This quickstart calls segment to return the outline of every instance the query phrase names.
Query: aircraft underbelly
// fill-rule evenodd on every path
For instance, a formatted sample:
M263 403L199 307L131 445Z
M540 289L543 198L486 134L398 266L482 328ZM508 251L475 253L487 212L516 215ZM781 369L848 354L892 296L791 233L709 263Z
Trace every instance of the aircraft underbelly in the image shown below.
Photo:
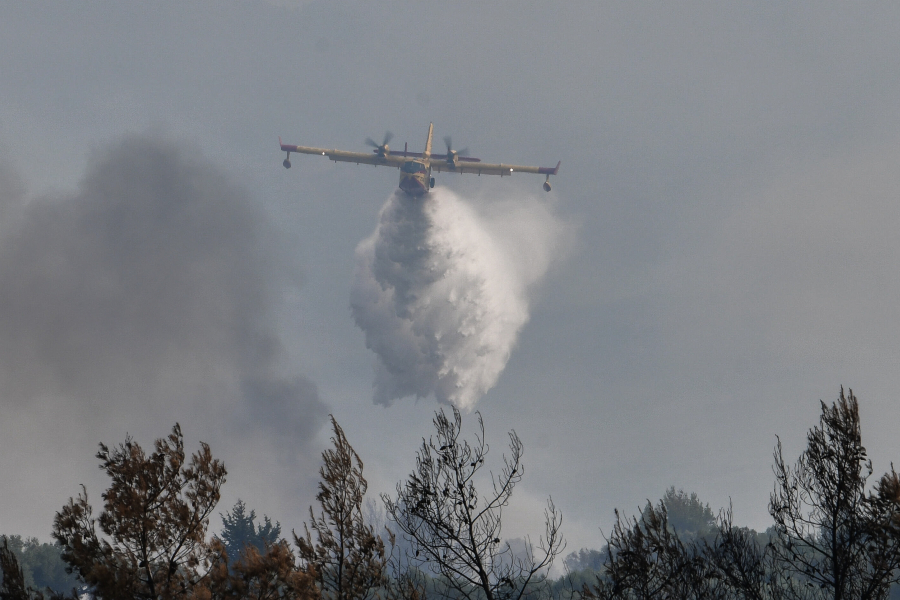
M424 194L428 191L428 187L425 181L425 177L420 178L413 175L407 175L405 174L401 176L399 185L400 189L413 196L419 196Z

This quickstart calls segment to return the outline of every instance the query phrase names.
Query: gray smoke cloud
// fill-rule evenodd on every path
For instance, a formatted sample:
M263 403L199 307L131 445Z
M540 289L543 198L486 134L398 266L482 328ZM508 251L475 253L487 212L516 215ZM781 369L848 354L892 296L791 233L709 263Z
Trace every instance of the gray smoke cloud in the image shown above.
M77 192L56 197L29 198L10 176L0 173L0 363L0 401L4 407L17 408L47 397L78 404L80 414L123 413L166 417L170 427L175 415L204 411L216 426L232 431L261 431L302 441L318 431L327 413L314 384L291 370L269 315L279 292L298 282L298 271L267 220L261 206L225 174L187 150L158 139L135 135L96 154Z
M382 207L375 232L358 245L356 274L351 294L351 307L356 323L365 332L367 346L377 354L373 401L385 405L407 396L426 397L433 394L439 402L450 403L461 409L470 409L496 383L509 358L521 330L529 318L529 290L544 277L554 255L563 228L546 204L532 198L484 203L490 210L477 211L473 205L446 189L437 187L425 200L413 198L398 190Z

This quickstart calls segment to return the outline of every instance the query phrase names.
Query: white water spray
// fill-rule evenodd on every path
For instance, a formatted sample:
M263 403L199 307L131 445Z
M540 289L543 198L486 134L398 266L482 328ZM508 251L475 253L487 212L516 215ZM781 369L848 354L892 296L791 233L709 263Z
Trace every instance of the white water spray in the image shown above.
M375 232L358 245L355 281L351 293L351 306L356 323L365 332L367 346L377 354L374 402L386 405L406 396L426 397L433 393L439 402L450 403L461 409L470 409L496 382L508 360L520 331L529 318L528 290L546 274L563 227L544 203L532 198L491 204L492 212L479 214L471 205L445 188L436 188L425 198L413 198L398 190L382 207Z

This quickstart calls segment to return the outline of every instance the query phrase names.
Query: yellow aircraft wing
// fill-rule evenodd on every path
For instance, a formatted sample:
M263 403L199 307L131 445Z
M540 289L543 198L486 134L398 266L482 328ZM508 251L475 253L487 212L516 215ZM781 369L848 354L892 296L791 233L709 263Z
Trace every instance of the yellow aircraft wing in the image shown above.
M558 172L561 162L555 167L548 167L526 166L502 164L495 164L476 162L468 162L460 161L455 164L444 160L436 160L431 162L432 169L439 172L451 172L482 175L490 175L509 176L517 172L554 175Z
M300 146L283 144L279 137L279 142L281 146L281 150L287 152L288 160L291 153L299 153L324 156L336 162L349 162L359 164L368 164L378 166L387 166L397 168L401 167L405 160L402 156L398 156L389 154L382 156L376 153L364 153L344 151L333 149Z

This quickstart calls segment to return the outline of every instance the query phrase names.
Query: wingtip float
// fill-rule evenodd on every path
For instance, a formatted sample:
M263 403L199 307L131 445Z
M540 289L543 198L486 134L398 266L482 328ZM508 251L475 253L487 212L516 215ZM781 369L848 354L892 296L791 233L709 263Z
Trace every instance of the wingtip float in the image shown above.
M551 189L550 176L558 173L561 161L554 167L543 167L482 163L480 158L465 156L467 149L453 150L450 136L444 138L447 149L445 154L432 154L433 123L429 125L424 153L409 152L405 144L403 151L392 151L388 143L393 136L387 131L381 144L367 137L366 143L374 147L372 154L284 144L279 136L280 149L287 153L282 165L286 168L291 168L290 153L323 155L336 162L352 162L358 164L370 164L376 166L387 166L400 169L399 188L413 196L422 196L435 186L435 181L431 171L467 174L509 176L516 172L541 174L547 176L542 186L548 193Z

